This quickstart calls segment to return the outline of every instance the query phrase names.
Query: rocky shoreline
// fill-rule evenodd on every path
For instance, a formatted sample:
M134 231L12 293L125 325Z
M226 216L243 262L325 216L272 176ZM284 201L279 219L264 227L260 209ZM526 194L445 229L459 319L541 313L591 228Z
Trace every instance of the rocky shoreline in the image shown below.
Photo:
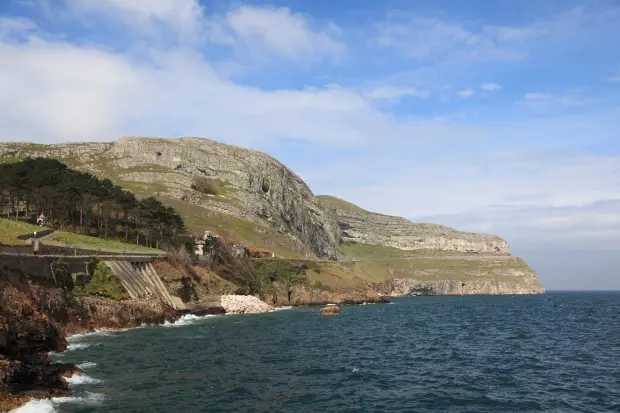
M59 353L67 350L68 340L72 335L89 333L101 330L121 330L148 325L160 325L177 321L186 313L177 311L157 300L132 300L116 301L111 299L87 297L74 297L62 289L38 284L24 274L0 267L0 412L7 412L34 399L72 396L72 391L66 379L82 372L76 365L68 363L53 363L49 352ZM220 304L226 314L256 314L274 311L278 308L249 295L221 295ZM364 302L383 302L377 298L369 298L362 300L357 299L340 299L338 304L360 304ZM297 305L324 305L328 303L318 299L314 302L295 303Z

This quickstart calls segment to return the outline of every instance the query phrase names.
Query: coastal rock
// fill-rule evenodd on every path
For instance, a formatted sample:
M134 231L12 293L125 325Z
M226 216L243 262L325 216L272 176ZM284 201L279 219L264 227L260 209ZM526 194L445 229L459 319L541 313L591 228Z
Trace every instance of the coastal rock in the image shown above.
M328 305L320 310L319 313L322 316L332 315L336 315L340 313L340 308L334 305Z
M226 313L233 314L265 313L275 310L273 307L265 303L258 298L253 296L243 295L223 295L221 298L221 306L225 309Z
M143 324L157 324L177 318L179 314L159 301L118 301L86 297L69 297L63 289L35 284L34 279L18 271L9 269L0 263L0 412L16 407L33 398L41 398L70 396L72 392L65 378L82 371L76 366L69 363L52 363L48 352L61 352L67 349L66 334L88 332L103 328L116 329L139 326Z

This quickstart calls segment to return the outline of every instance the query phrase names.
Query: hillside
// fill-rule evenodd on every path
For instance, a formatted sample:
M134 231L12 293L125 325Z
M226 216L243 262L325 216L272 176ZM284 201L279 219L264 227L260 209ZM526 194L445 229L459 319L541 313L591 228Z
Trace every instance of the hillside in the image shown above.
M20 143L0 143L0 162L11 162L28 157L53 157L77 170L106 178L140 196L154 196L180 213L189 229L196 233L210 230L230 240L241 242L248 246L268 249L283 258L364 260L360 262L324 264L322 270L313 275L316 281L336 290L345 285L367 286L372 283L382 293L406 294L407 288L420 289L416 282L424 282L440 293L536 293L542 291L535 274L523 260L510 256L508 243L497 236L463 232L437 224L415 223L403 218L372 213L343 200L328 196L315 196L307 185L294 173L275 159L263 153L199 138L181 138L171 139L124 137L110 143L74 143L51 145ZM451 282L456 280L463 281L447 287L437 282ZM407 283L395 285L393 280L407 279ZM389 288L380 283L391 280Z
M436 250L462 252L491 253L509 253L509 247L506 241L494 235L471 233L459 231L442 225L425 223L414 223L404 218L373 213L358 207L346 201L330 196L319 196L320 201L329 209L333 210L337 217L344 241L375 245L394 247L403 250Z

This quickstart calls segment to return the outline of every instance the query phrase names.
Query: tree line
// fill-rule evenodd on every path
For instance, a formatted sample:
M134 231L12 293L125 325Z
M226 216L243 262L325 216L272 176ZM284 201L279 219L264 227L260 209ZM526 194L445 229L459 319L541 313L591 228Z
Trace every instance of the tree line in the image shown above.
M0 164L0 210L7 219L22 219L35 222L40 213L46 216L46 226L107 238L111 235L126 238L134 237L136 243L155 247L159 247L166 243L174 243L176 238L184 229L183 219L173 208L164 205L154 197L139 199L131 192L113 184L109 179L100 179L90 174L73 170L57 160L48 158L26 158L20 162Z

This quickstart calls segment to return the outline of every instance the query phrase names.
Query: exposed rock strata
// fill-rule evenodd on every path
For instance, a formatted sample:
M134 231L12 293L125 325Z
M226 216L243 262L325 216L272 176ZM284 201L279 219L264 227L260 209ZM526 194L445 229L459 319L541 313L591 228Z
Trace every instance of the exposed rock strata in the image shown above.
M274 227L293 242L300 245L300 249L308 248L321 257L335 258L340 238L340 232L335 216L325 209L301 178L275 159L261 152L198 138L161 139L129 137L123 137L112 143L83 143L47 145L0 143L0 157L40 156L54 157L71 165L98 175L107 175L122 181L147 182L161 194ZM203 196L190 188L194 177L206 177L224 182L224 196Z
M320 197L327 208L331 208L336 213L339 225L342 231L344 241L375 245L388 246L404 250L436 250L462 252L476 252L509 253L509 247L506 241L494 235L471 233L459 231L442 225L425 223L414 223L404 218L385 215L369 212L332 197Z

